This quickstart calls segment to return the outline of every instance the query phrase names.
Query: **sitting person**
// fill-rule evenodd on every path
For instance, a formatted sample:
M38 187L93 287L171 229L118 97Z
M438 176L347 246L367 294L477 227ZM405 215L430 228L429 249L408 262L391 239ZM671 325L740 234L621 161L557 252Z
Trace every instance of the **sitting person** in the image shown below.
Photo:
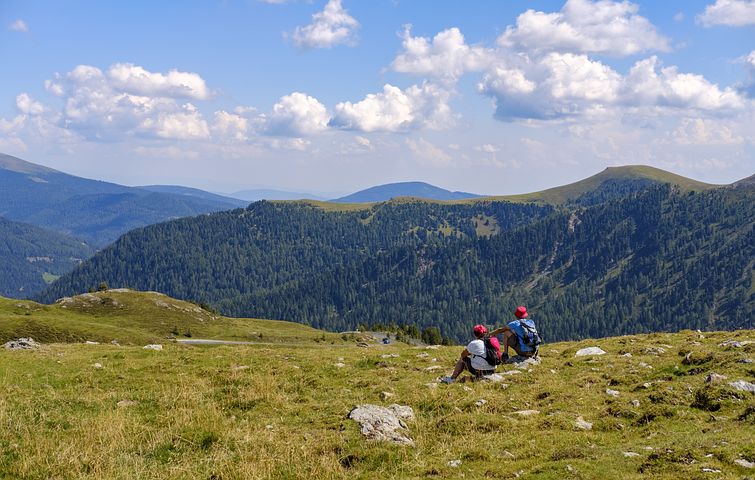
M475 380L494 373L496 366L489 364L486 360L486 348L483 340L487 333L486 327L482 325L477 325L473 327L473 333L475 337L462 352L460 357L451 376L444 377L440 380L444 383L453 383L457 378L465 369L473 375Z
M502 358L504 362L509 359L508 351L509 347L513 348L518 355L524 357L532 357L537 356L538 350L537 345L533 346L529 345L525 342L525 327L521 322L526 319L528 324L532 329L536 328L531 320L527 319L528 314L525 306L518 306L514 313L517 319L510 322L505 326L495 330L489 335L494 336L503 334L504 339L503 343L504 347ZM534 330L537 338L539 344L539 337L536 330Z

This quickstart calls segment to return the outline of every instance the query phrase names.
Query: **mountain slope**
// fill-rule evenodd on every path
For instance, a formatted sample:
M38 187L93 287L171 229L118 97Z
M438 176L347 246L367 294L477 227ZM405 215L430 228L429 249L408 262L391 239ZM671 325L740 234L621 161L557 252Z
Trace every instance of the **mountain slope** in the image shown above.
M84 290L104 280L112 286L130 286L208 302L226 314L292 320L331 330L352 329L361 323L395 323L440 328L442 335L460 340L466 337L470 319L493 323L508 317L516 304L527 303L542 316L541 328L549 340L691 328L751 328L755 312L753 269L755 254L755 190L748 188L682 193L666 184L594 205L559 208L504 202L450 204L404 200L365 206L362 210L328 211L303 203L255 203L247 209L166 223L132 232L50 287L42 298L47 301Z
M617 196L634 191L639 191L653 184L663 184L667 183L678 187L682 192L707 190L719 186L701 182L650 166L638 165L631 166L609 167L597 174L574 183L526 194L486 197L492 199L516 202L537 202L555 204L562 204L582 198L599 195L604 190L603 200L610 196ZM617 190L618 195L612 195L612 190Z
M479 195L463 192L453 192L422 182L399 182L372 187L331 201L339 203L366 203L386 201L398 197L412 197L425 199L446 201L473 198L479 197Z
M0 296L24 298L37 294L55 278L69 272L82 261L94 254L94 249L79 240L31 225L10 221L0 217L0 271Z
M181 196L196 198L222 204L227 204L227 209L243 207L247 206L249 202L236 198L216 194L195 188L172 185L148 185L146 186L140 186L136 188L153 192L173 194Z
M73 176L0 153L0 215L11 220L29 223L82 239L98 247L111 242L128 230L169 219L234 208L234 204L227 201L156 192Z

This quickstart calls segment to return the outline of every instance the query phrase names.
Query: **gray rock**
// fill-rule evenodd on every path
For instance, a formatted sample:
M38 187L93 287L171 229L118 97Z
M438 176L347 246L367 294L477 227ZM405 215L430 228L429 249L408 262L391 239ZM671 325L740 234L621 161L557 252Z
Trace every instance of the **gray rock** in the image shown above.
M151 350L160 351L163 349L163 346L159 344L148 344L143 347L143 349Z
M125 399L118 402L117 401L117 406L121 408L124 408L138 405L138 402L133 400L129 400Z
M640 455L639 453L633 452L623 452L623 456L628 458L639 457Z
M741 348L747 345L755 342L751 341L743 341L729 340L723 342L719 344L720 347L729 348Z
M540 357L523 357L516 355L518 356L511 357L506 363L510 364L514 364L514 368L521 370L525 370L530 368L534 366L540 365L541 361Z
M734 463L744 468L750 469L755 468L755 463L747 461L748 460L742 459L736 459L738 460L734 460Z
M661 355L666 353L666 349L662 347L649 347L644 350L645 354L650 355Z
M737 390L741 391L745 391L755 393L755 384L743 380L739 380L734 382L729 383L729 385Z
M477 407L481 407L488 403L487 400L483 399L479 399L479 400L475 402L475 404Z
M579 350L575 353L575 357L588 356L599 355L603 355L607 353L598 347L588 347Z
M390 358L398 358L399 356L399 354L393 353L391 354L385 354L381 355L381 358L385 358L383 359Z
M495 373L487 376L483 376L482 380L491 382L496 383L500 383L502 382L504 378L501 374Z
M374 441L385 441L396 444L413 446L415 442L408 436L408 428L404 421L414 418L413 410L409 406L392 405L387 408L375 405L367 404L357 406L349 413L348 418L358 422L361 426L361 433L368 439Z
M38 349L42 345L30 338L19 338L19 339L8 342L4 344L4 348L13 350L17 350Z
M346 366L344 363L340 362L334 364L334 367L338 368L342 368Z
M381 400L385 401L395 396L394 395L394 394L390 392L384 391L380 393L380 396Z
M724 383L722 382L728 378L726 376L711 372L706 376L705 381L706 384L717 384Z
M744 364L749 364L753 363L753 360L749 358L738 359L737 363Z
M438 370L443 368L443 367L438 365L434 365L432 366L431 366L424 368L424 371L433 371Z
M575 421L575 426L580 429L585 430L591 430L593 425L593 424L584 420L582 416L579 416Z
M99 345L100 343L96 341L85 341L85 344L88 345Z
M631 405L636 408L640 407L640 401L636 399L634 399L630 401L630 403Z
M608 389L606 389L606 394L610 395L611 396L618 397L620 394L620 392L616 390Z
M526 417L526 416L530 416L539 414L541 412L537 410L521 410L519 411L512 412L513 414Z
M452 460L448 462L448 465L453 468L458 468L462 463L462 461L457 459L458 460Z
M98 369L102 369L103 367L103 365L102 364L98 362L99 363L92 364L93 368Z

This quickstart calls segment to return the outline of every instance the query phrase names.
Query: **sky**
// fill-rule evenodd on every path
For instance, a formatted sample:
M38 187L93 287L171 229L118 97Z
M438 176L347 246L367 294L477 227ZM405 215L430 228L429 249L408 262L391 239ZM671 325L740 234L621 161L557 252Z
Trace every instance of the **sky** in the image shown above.
M129 185L172 184L228 193L249 188L269 188L326 195L344 194L381 183L422 180L447 189L487 194L510 194L534 191L575 181L616 165L647 164L710 183L729 183L755 173L755 0L565 1L473 0L242 0L101 2L92 0L0 1L0 54L3 70L0 86L0 152L76 175Z

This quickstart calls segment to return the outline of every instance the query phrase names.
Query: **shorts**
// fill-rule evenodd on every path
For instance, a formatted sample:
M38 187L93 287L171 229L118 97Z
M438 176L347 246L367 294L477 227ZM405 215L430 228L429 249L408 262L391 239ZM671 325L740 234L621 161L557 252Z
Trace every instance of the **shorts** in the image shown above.
M487 376L495 373L495 370L478 370L471 366L471 358L472 357L468 356L463 359L466 369L473 375L478 378L483 376Z

